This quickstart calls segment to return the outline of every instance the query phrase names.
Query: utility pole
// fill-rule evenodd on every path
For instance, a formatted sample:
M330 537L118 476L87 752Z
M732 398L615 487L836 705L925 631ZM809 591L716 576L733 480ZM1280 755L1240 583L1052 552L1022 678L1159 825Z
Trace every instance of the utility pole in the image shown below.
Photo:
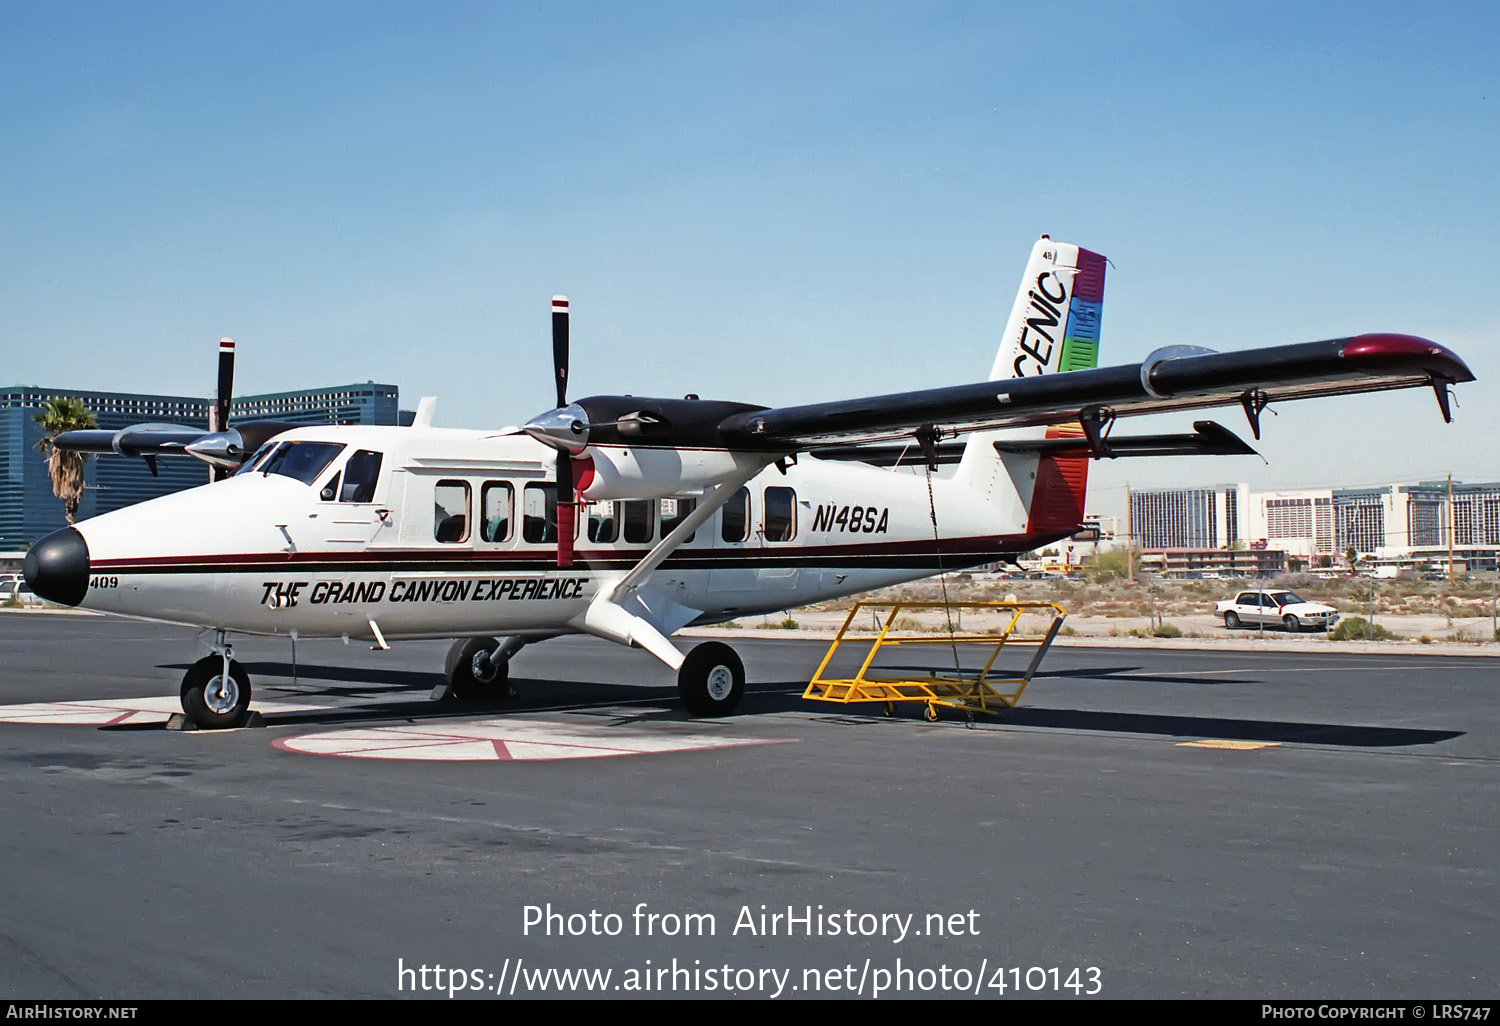
M1454 536L1456 529L1456 512L1453 505L1452 476L1450 472L1447 479L1448 545L1448 581L1451 590L1455 577L1454 558Z
M1133 507L1130 488L1127 480L1125 487L1127 503L1127 517L1126 548L1128 583L1133 586Z

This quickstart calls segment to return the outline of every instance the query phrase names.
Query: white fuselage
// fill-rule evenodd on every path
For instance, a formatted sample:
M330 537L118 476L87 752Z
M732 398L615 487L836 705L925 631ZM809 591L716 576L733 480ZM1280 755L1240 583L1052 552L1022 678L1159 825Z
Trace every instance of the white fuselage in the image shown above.
M337 454L308 481L248 467L237 476L107 514L77 525L89 552L89 585L80 608L237 632L322 637L404 638L565 634L584 609L646 556L687 508L673 499L586 505L571 567L558 567L554 509L544 488L555 480L556 453L524 435L427 428L344 427L299 429L277 439L338 444ZM639 594L646 614L665 635L691 622L715 622L834 598L999 559L1057 538L1061 532L1027 533L1027 501L1008 473L979 490L934 476L922 474L804 458L784 472L768 467L654 570ZM357 492L350 483L362 473L373 483Z

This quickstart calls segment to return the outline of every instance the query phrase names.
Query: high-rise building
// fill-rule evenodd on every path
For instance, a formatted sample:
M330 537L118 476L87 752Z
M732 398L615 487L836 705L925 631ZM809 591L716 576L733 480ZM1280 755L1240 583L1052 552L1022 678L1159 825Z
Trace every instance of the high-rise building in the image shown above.
M1446 481L1430 481L1412 485L1251 493L1246 485L1193 489L1144 490L1131 492L1131 530L1136 548L1212 550L1243 546L1253 549L1284 552L1313 566L1343 567L1346 552L1352 547L1361 558L1406 569L1445 568L1451 544L1455 564L1473 569L1500 568L1500 483L1451 484Z
M94 413L100 429L117 429L140 423L163 422L207 429L210 401L203 397L104 392L88 390L16 386L0 389L0 550L27 545L66 524L63 506L53 493L46 462L35 447L43 436L34 419L52 397L77 397ZM231 404L230 423L270 419L306 424L398 424L399 391L395 385L369 383L237 397ZM194 458L165 458L158 461L159 476L153 477L143 459L105 456L86 460L84 497L78 512L79 520L207 482L210 468Z
M1265 542L1267 548L1281 550L1296 556L1308 558L1334 554L1334 523L1332 489L1253 493L1252 503L1253 511L1245 537L1252 542Z
M1135 546L1149 549L1182 548L1210 549L1224 547L1236 541L1244 541L1249 494L1247 485L1223 485L1209 488L1132 491L1130 501L1130 532Z

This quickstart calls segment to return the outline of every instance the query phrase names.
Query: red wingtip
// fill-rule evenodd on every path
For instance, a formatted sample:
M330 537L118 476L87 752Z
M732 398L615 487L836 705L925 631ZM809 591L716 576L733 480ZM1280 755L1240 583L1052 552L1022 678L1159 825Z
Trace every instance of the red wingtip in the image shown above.
M1343 358L1362 362L1403 365L1457 382L1474 381L1474 375L1461 358L1445 347L1428 339L1400 333L1368 333L1352 337L1341 350Z

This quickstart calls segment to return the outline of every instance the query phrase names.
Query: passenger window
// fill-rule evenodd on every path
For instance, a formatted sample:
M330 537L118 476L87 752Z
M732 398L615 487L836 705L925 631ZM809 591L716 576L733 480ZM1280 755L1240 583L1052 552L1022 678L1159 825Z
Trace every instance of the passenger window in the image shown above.
M796 534L795 495L794 489L786 487L771 487L765 489L764 495L765 505L765 537L767 541L780 542L792 540Z
M434 534L436 541L446 543L461 543L469 538L469 521L470 489L467 481L439 481L435 489Z
M633 544L641 544L653 541L654 535L653 513L657 504L650 500L634 500L620 503L623 522L623 534L625 542Z
M618 502L590 502L588 506L588 516L587 537L590 542L604 544L616 542L619 536L619 521Z
M697 500L693 498L677 498L660 500L661 530L661 537L665 538L674 529L696 508ZM692 542L696 531L685 538L684 544Z
M528 484L524 491L523 539L530 544L557 542L556 488L554 484Z
M337 492L340 502L365 503L373 502L375 490L381 467L382 457L380 453L367 450L358 450L345 464L342 489Z
M487 482L482 489L482 539L486 542L500 542L509 541L511 534L510 527L513 511L513 488L508 482Z
M742 487L727 501L723 508L721 534L723 541L732 543L745 542L750 538L750 517L749 513L750 495L748 488Z

